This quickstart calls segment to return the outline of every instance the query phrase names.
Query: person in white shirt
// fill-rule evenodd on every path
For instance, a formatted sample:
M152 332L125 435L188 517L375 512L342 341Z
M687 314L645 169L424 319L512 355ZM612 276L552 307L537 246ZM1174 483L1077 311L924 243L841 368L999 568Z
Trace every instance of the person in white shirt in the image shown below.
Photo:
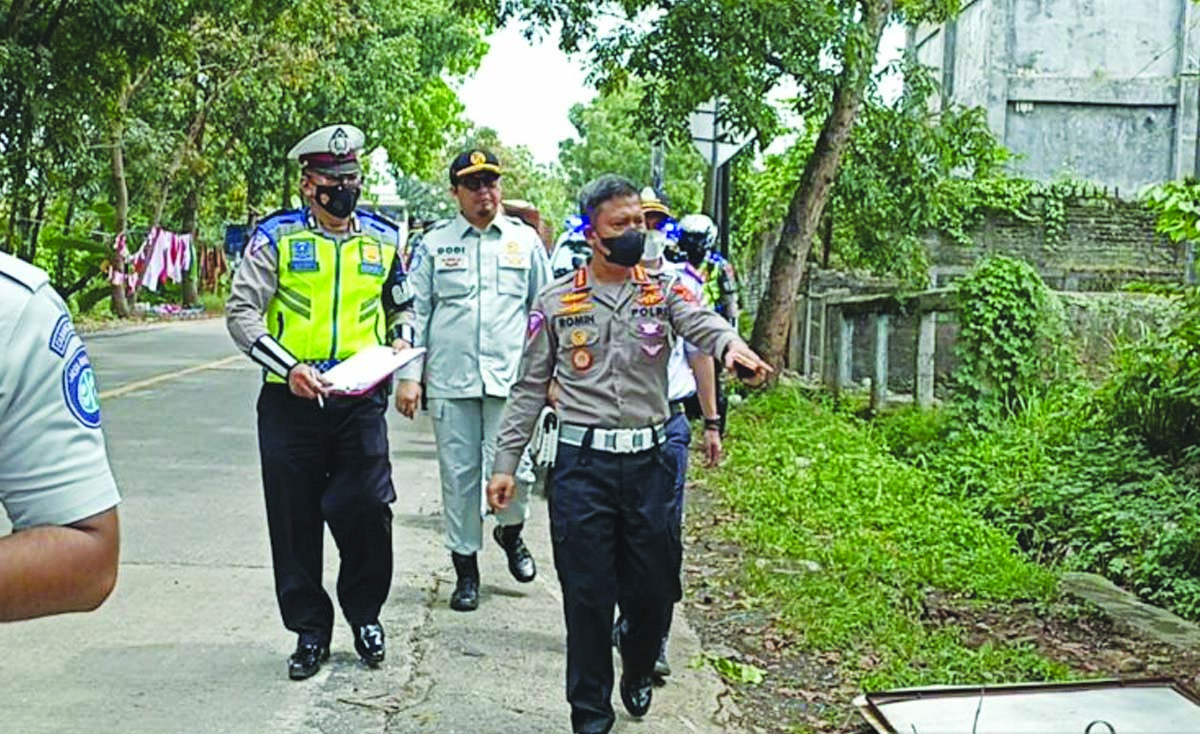
M116 582L119 553L118 491L106 454L95 375L83 343L76 334L64 304L50 285L47 273L12 256L0 252L0 344L6 345L0 356L0 500L11 521L14 533L0 538L0 622L96 609L110 594Z

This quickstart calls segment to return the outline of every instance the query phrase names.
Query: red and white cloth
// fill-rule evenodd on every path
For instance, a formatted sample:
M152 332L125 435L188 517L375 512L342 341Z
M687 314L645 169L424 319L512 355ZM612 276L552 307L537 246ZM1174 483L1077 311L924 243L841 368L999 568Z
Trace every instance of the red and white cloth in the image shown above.
M156 227L151 229L138 252L133 257L134 270L138 273L137 285L156 292L158 287L169 280L180 284L191 267L191 234L178 234Z

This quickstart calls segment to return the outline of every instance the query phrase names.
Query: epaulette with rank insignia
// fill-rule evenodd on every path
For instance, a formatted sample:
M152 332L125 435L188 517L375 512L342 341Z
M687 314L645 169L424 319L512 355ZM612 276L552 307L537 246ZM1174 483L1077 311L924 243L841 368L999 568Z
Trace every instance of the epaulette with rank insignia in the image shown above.
M637 302L642 306L655 306L664 302L665 298L658 280L650 277L644 267L639 264L633 268L633 281L641 287L641 293Z
M573 279L572 289L558 296L561 307L555 315L572 315L592 310L595 306L592 302L592 290L588 282L587 267L581 267L576 270Z
M432 223L425 229L424 233L427 234L437 230L442 229L448 226L452 220L451 218L443 218Z
M31 292L36 291L49 281L49 277L46 272L23 260L5 253L0 253L0 275Z
M681 283L676 282L672 287L672 291L687 303L694 304L699 303L695 295L691 290Z

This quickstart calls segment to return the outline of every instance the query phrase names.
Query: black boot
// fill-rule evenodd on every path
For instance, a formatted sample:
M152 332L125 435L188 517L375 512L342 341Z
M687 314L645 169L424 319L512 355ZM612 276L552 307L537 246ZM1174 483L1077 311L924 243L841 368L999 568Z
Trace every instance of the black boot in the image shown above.
M457 575L456 587L450 599L450 607L457 611L472 611L478 608L480 578L476 554L462 555L452 552L452 559Z
M522 583L531 582L536 576L536 564L520 535L523 528L523 523L509 526L495 526L493 533L494 538L507 554L508 567L515 580Z

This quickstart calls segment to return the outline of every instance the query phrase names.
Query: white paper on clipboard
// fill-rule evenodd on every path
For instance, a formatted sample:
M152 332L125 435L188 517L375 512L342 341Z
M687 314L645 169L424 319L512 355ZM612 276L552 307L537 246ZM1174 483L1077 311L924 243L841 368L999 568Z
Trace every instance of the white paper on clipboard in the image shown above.
M369 391L396 371L415 359L420 358L425 352L425 348L410 348L398 352L389 346L374 346L362 350L323 373L322 377L332 383L328 389L331 394L359 395Z

